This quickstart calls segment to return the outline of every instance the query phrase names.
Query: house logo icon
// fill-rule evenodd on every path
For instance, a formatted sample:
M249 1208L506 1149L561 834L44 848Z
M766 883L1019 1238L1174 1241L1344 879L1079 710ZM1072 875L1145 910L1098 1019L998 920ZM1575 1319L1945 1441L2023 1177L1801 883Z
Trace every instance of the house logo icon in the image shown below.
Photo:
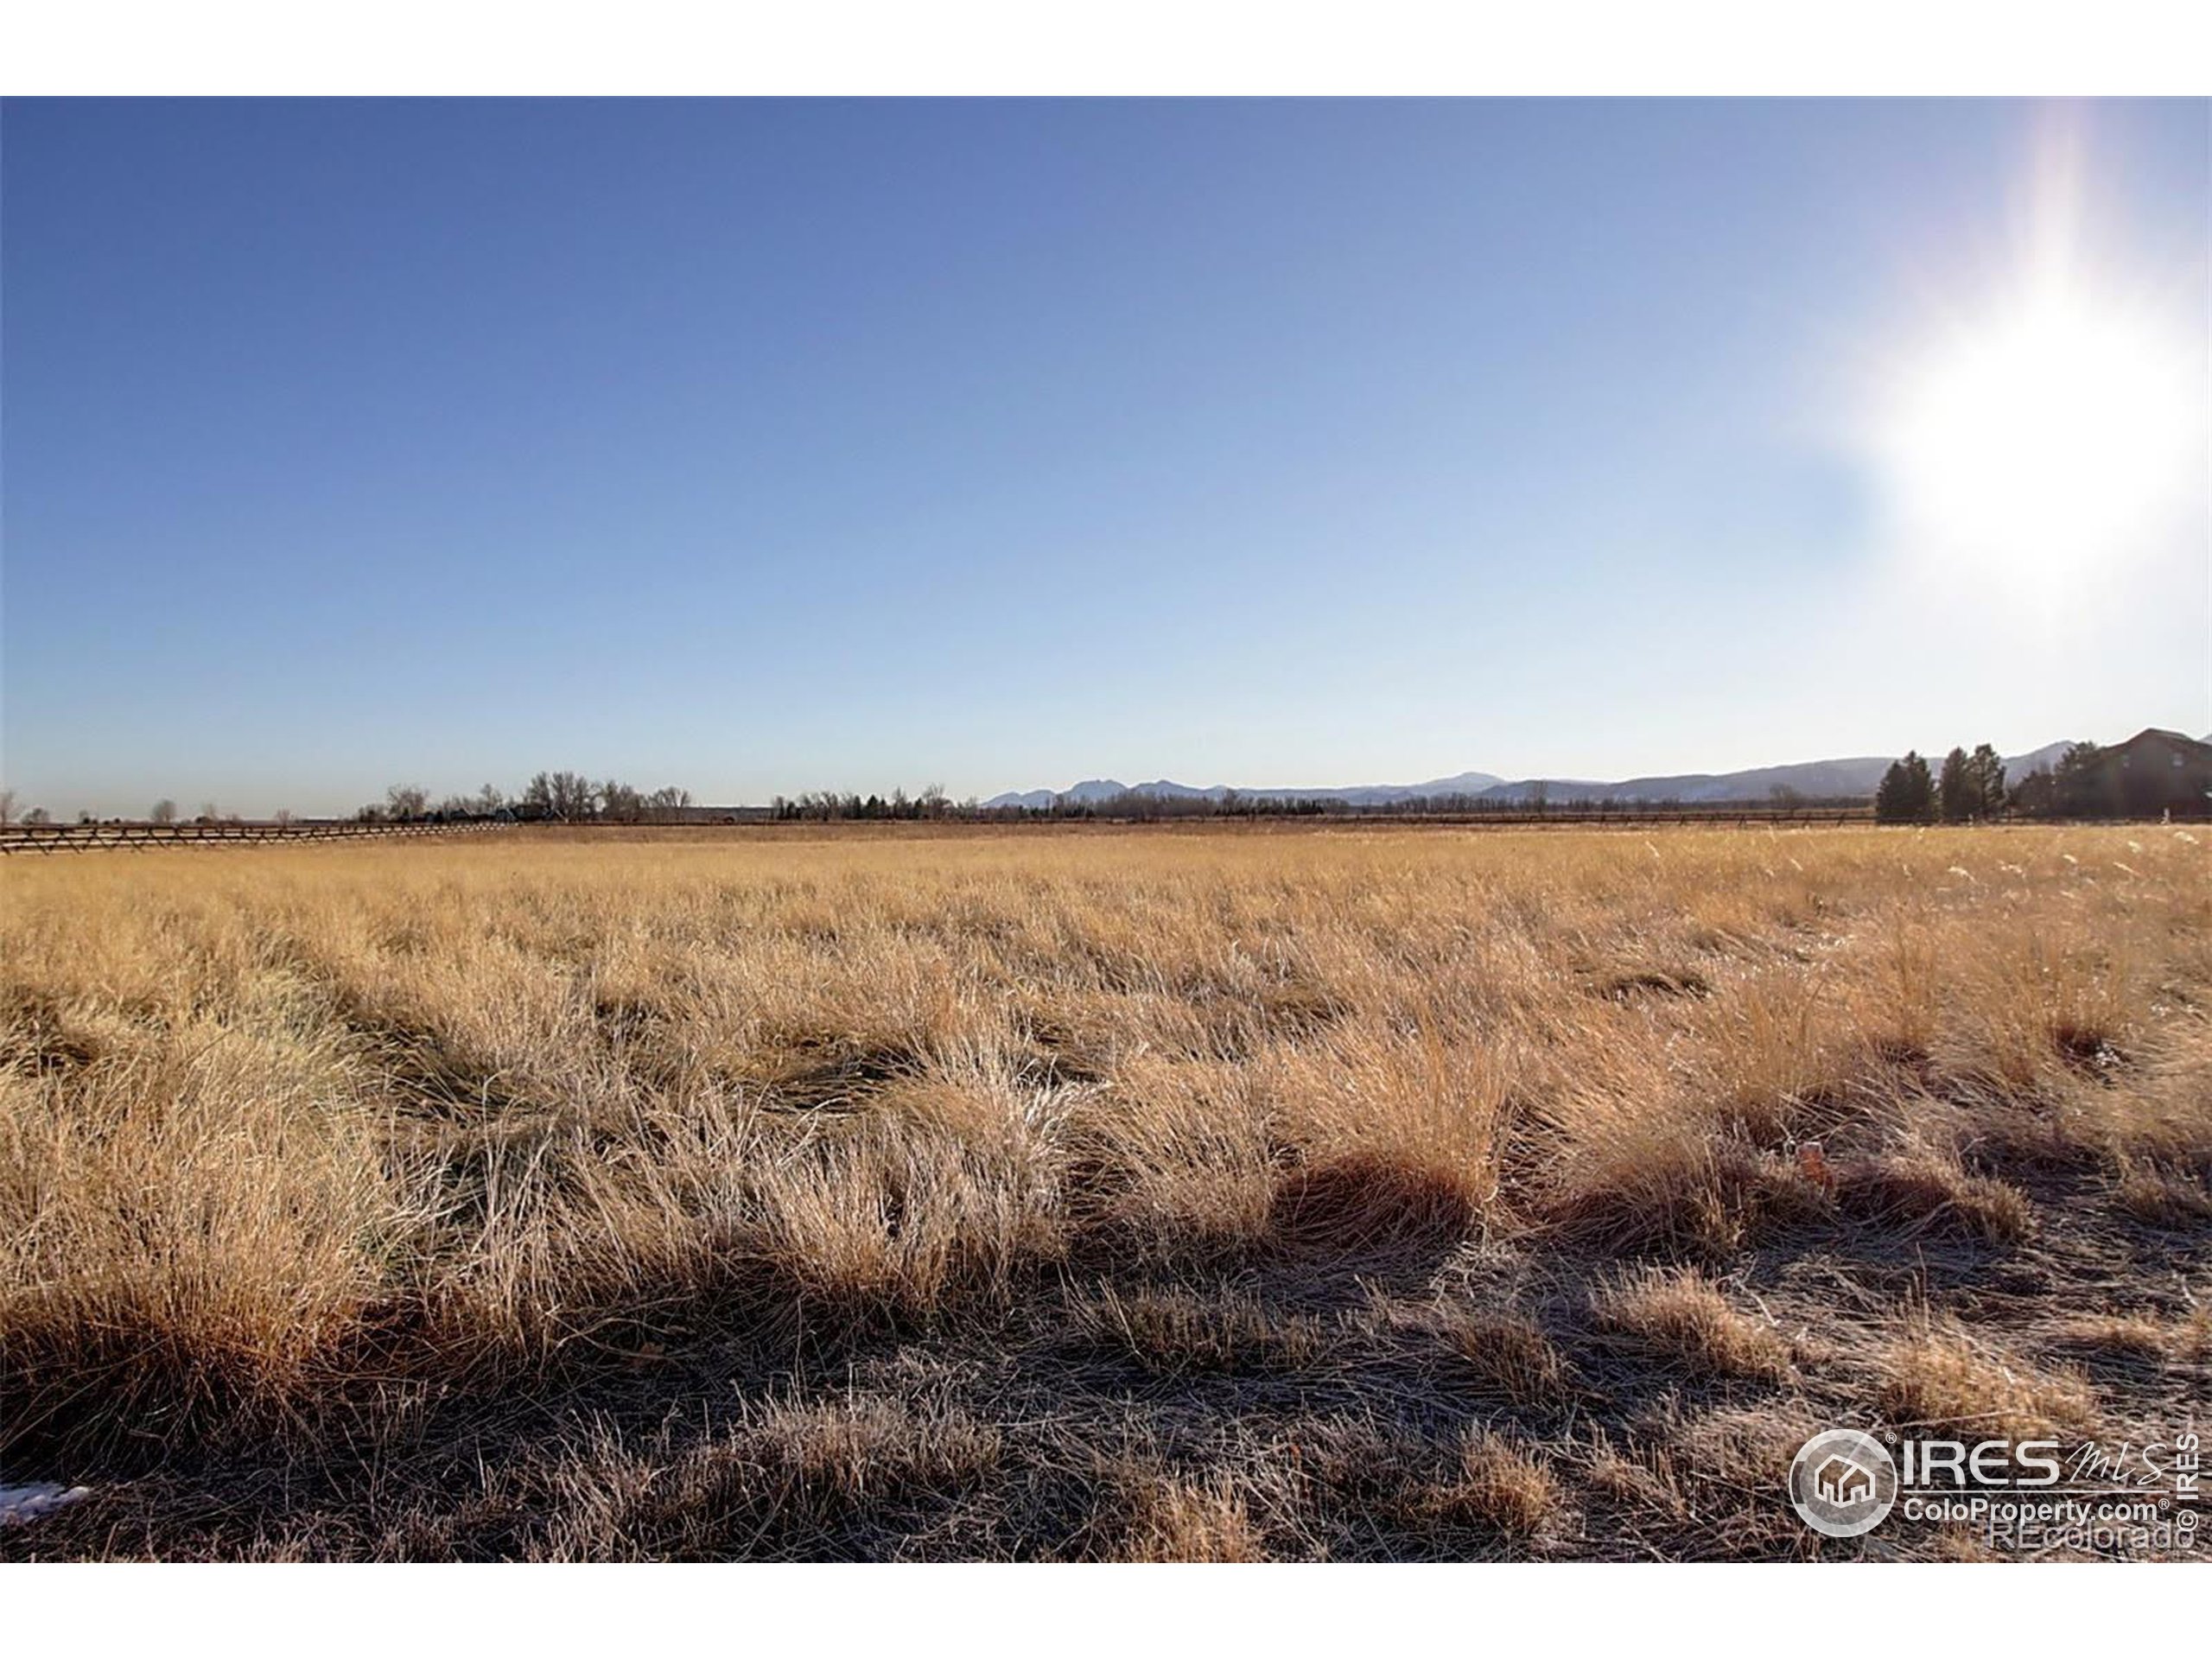
M1886 1447L1860 1431L1838 1429L1816 1433L1802 1446L1791 1465L1788 1484L1793 1505L1808 1525L1827 1537L1842 1538L1859 1536L1878 1525L1889 1513L1897 1496L1897 1471Z
M1824 1501L1840 1509L1875 1502L1875 1484L1872 1473L1852 1459L1840 1452L1832 1453L1815 1471L1815 1491Z

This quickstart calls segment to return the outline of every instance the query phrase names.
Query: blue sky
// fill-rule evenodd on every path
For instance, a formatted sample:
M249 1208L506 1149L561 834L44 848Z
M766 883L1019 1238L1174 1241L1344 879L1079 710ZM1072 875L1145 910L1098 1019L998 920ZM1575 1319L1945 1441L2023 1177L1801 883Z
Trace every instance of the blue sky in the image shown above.
M2033 181L2057 133L2080 161L2081 238L2206 403L2209 107L2201 101L2048 107L2012 102L9 102L0 120L5 772L22 804L137 813L161 795L251 810L346 809L404 779L444 792L561 766L738 801L808 788L944 785L959 796L1107 774L1265 785L1412 780L1467 769L1605 778L1993 741L2003 749L2212 721L2204 448L2126 549L2083 545L2029 572L1955 558L1897 520L1866 412L1899 364L1996 302L2029 238Z

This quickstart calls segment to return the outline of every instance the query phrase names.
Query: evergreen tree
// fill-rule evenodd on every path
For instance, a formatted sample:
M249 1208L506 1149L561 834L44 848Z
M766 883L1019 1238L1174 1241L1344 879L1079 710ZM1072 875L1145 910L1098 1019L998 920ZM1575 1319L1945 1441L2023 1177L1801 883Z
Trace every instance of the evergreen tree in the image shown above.
M2094 743L2084 742L2072 744L2060 759L2053 776L2053 809L2061 816L2096 816L2104 804L2099 798L2098 768L2104 752Z
M2005 765L1991 745L1985 743L1978 745L1967 763L1974 806L1974 816L1987 820L2001 814L2006 804Z
M1910 752L1887 770L1876 793L1876 820L1884 823L1927 823L1934 819L1936 805L1935 785L1926 761L1915 752Z
M1936 788L1941 821L1948 823L1963 823L1974 815L1974 785L1966 751L1955 746L1942 760Z

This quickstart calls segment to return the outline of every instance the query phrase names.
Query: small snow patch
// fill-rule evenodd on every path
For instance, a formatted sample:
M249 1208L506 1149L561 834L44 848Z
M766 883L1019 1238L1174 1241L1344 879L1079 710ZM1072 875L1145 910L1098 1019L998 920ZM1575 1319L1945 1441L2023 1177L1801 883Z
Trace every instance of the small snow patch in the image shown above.
M54 1483L22 1485L0 1485L0 1529L25 1525L46 1515L74 1503L90 1496L90 1489L82 1486L65 1487Z

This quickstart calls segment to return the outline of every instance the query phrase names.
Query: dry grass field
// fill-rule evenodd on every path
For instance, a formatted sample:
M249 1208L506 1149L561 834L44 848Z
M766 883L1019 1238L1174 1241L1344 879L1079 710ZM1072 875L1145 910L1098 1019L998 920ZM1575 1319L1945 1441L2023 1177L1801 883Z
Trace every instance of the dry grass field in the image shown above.
M470 837L460 842L58 859L0 871L0 1473L90 1484L90 1501L0 1538L0 1556L51 1557L1365 1559L1943 1556L1974 1552L1970 1534L1892 1522L1865 1541L1824 1542L1790 1513L1783 1473L1806 1433L1836 1423L2121 1438L2171 1434L2212 1380L2212 848L2176 829L1504 831L1246 830Z

